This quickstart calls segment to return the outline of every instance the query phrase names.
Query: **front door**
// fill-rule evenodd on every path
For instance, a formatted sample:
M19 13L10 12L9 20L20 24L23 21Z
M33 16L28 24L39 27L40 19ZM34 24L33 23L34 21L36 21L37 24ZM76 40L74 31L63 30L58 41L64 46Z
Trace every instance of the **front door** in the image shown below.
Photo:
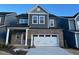
M16 45L24 45L25 43L25 33L21 32L22 33L18 32L13 34L12 35L11 40L11 44Z

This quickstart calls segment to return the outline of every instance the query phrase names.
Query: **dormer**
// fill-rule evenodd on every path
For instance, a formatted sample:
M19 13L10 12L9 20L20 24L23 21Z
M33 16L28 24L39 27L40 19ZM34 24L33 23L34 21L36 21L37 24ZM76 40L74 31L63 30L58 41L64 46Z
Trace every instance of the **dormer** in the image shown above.
M29 14L48 14L48 12L43 8L39 6L35 6L35 7L31 9L28 13Z
M28 12L28 25L32 28L48 28L49 13L45 10L45 9L40 6L37 6L33 8Z

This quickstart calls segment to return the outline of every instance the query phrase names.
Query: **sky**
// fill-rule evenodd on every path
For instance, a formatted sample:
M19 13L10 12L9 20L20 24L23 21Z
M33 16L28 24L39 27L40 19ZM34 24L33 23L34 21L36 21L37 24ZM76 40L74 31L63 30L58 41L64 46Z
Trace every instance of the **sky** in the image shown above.
M59 16L72 16L79 12L79 4L41 4L40 6L47 10L49 13ZM35 4L0 4L0 12L16 12L17 14L26 13L30 10L35 6L37 5Z

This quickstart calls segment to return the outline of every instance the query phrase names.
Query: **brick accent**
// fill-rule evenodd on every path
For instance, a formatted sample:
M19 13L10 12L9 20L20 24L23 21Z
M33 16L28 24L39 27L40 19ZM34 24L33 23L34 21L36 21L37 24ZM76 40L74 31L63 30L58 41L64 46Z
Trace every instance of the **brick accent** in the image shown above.
M60 29L29 29L28 34L28 39L29 43L28 43L30 46L31 42L31 34L58 34L59 38L59 43L60 47L64 47L63 35L63 31Z

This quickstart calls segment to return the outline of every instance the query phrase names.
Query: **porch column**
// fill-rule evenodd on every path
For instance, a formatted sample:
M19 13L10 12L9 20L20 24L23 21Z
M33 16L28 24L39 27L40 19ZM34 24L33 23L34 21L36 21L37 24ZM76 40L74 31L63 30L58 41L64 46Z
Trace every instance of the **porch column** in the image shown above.
M9 33L10 29L8 27L7 31L6 40L5 45L8 45L9 35Z
M28 32L29 29L26 29L26 33L25 40L25 46L27 46L27 44Z

